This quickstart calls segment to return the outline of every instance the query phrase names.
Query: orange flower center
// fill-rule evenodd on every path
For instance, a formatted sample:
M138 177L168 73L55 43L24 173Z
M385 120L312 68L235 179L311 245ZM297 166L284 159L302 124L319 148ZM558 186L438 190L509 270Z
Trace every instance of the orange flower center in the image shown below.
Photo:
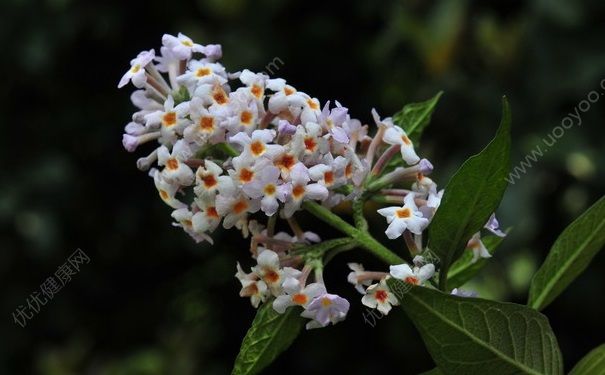
M298 305L303 305L307 303L308 299L308 298L306 295L301 293L298 293L292 296L292 302Z
M240 115L240 119L241 123L247 126L251 124L252 122L253 116L252 112L248 111L243 111Z
M313 99L309 99L307 100L307 104L311 109L315 110L319 109L319 105Z
M296 159L294 155L288 154L284 154L276 161L276 165L281 168L284 169L290 170L296 163Z
M271 284L273 284L277 282L280 278L278 273L273 270L269 269L271 270L267 270L264 277L265 281Z
M314 138L312 137L306 137L304 140L304 144L307 151L313 152L316 150L317 144Z
M239 178L240 182L245 183L251 182L254 176L254 172L253 172L247 168L243 168L240 172L239 174Z
M334 174L332 171L328 171L324 173L324 180L327 185L332 185L334 182Z
M302 197L305 193L305 187L300 185L298 185L294 187L292 191L292 194L295 199L298 199Z
M200 78L211 74L211 69L207 68L200 68L196 71L195 75Z
M240 214L247 210L248 206L247 202L244 201L244 200L240 200L234 204L233 209L234 213L239 215Z
M211 188L217 185L217 180L213 174L202 177L202 182L203 180L204 185L207 189Z
M353 168L352 163L348 163L345 168L345 176L348 178L350 178L352 175Z
M165 113L162 118L162 124L167 127L170 127L175 125L177 121L177 117L175 112L167 112L169 113Z
M419 281L418 278L411 276L406 277L404 280L407 283L415 285L419 285Z
M260 141L256 140L258 141L253 141L250 145L250 149L255 157L261 156L265 152L266 148L264 144Z
M210 131L214 130L214 118L209 116L204 116L200 118L199 125L202 131Z
M295 91L294 89L288 86L287 86L285 87L284 88L284 92L286 96L288 96L294 93Z
M229 102L229 100L225 92L221 86L217 84L213 90L213 94L212 96L215 102L220 105L223 105Z
M167 160L166 164L166 168L170 170L174 170L178 169L179 165L179 161L174 158L171 158Z
M383 303L387 300L388 296L387 292L384 290L379 290L375 292L375 299L380 302Z
M207 217L215 218L219 218L219 217L218 213L215 207L211 206L206 208L206 213Z
M404 208L400 209L397 209L395 213L398 218L407 218L411 217L411 210L408 208Z
M264 191L266 195L271 196L275 194L276 190L276 186L273 184L269 184L265 186Z
M164 200L167 201L169 199L169 195L165 190L161 190L160 188L159 193L160 197Z
M264 90L258 85L254 84L251 88L251 91L254 96L258 99L259 99L262 97L263 93Z
M401 138L404 144L406 145L410 145L412 144L411 140L406 136L404 134Z

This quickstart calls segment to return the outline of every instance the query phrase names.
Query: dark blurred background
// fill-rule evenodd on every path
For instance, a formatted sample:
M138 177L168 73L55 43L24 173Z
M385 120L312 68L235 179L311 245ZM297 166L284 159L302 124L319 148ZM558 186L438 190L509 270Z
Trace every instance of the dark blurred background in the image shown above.
M247 262L247 244L232 232L215 234L216 247L198 246L179 229L171 227L170 209L159 200L151 179L135 168L136 156L121 149L122 129L132 114L128 91L115 89L130 60L142 49L159 48L162 34L183 32L200 43L222 43L228 70L264 70L269 62L278 62L277 75L322 101L337 99L362 121L369 121L372 106L384 115L393 114L406 103L427 99L440 90L446 91L420 146L420 153L435 163L434 179L443 185L462 161L485 145L498 127L501 95L509 96L513 112L514 165L524 159L592 90L605 91L598 86L605 77L605 4L601 1L407 1L289 2L274 0L144 1L4 0L0 3L1 79L0 196L0 373L57 375L227 374L254 313L247 300L238 298L239 284L234 277L236 260ZM582 114L582 125L573 127L510 187L499 212L502 225L513 230L488 267L469 286L485 297L524 303L530 278L562 229L605 192L605 140L603 128L605 100L600 100ZM372 327L364 323L359 295L346 283L346 262L363 260L368 268L381 266L358 251L341 255L326 269L329 289L353 300L348 319L337 326L305 333L272 367L270 372L363 374L382 370L413 374L434 367L419 337L402 312L396 311ZM568 369L591 348L605 341L604 254L600 254L582 276L546 311L557 334ZM13 322L12 312L78 248L92 259L23 329ZM328 238L331 234L308 220L305 225ZM379 234L385 223L378 219L372 229Z

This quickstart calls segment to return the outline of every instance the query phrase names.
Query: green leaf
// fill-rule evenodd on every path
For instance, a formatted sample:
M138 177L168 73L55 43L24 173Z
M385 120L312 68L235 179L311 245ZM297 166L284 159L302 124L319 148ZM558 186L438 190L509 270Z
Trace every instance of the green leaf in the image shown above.
M443 93L441 90L440 92L430 99L422 102L406 104L402 110L393 115L393 122L397 125L404 129L410 139L415 143L418 141L422 133L430 121L433 112L439 99Z
M289 347L298 335L304 324L304 318L300 317L300 309L297 307L289 307L284 314L280 314L275 311L272 306L272 300L269 300L260 307L255 318L242 343L240 351L235 361L234 367L232 371L232 375L248 375L257 374L270 364L284 351Z
M498 302L475 298L468 298L449 295L437 290L421 287L410 287L399 280L391 279L387 282L397 296L402 307L419 331L434 361L441 371L446 374L562 374L563 370L562 358L556 338L545 316L527 306Z
M474 263L472 262L473 254L471 250L465 250L460 258L452 264L448 273L448 277L447 284L449 288L457 288L463 285L474 277L487 263L490 260L485 258L480 258ZM494 254L496 249L504 238L493 235L481 237L481 240L492 256Z
M594 349L590 352L576 364L569 374L570 375L605 375L605 344L603 344L598 347Z
M493 140L478 154L468 159L453 176L446 186L443 198L429 228L429 249L440 258L440 286L443 291L447 289L446 283L449 267L462 254L470 237L481 229L498 206L507 186L506 178L510 167L510 111L507 99L503 98L503 110L500 126Z
M586 269L592 259L605 244L605 195L565 229L555 242L543 264L534 276L531 283L528 301L528 305L540 311L549 304L580 274Z

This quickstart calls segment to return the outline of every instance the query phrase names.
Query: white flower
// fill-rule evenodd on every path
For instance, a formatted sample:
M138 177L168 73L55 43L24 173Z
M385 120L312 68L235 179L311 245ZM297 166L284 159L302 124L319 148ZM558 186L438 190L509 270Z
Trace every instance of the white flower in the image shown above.
M289 277L296 278L300 277L301 272L291 267L287 267L281 268L278 254L270 250L265 249L261 249L261 251L257 258L257 265L252 269L266 284L273 294L276 296L280 295L282 291L282 284L285 278Z
M158 165L166 167L162 171L162 176L166 181L175 183L186 186L191 185L194 180L194 174L190 167L183 163L190 158L192 154L191 150L184 140L180 140L175 143L171 153L166 146L161 146L158 150Z
M402 158L410 165L418 163L420 160L415 151L412 142L408 137L404 130L397 126L392 126L387 128L384 134L383 139L385 143L393 145L400 145L400 150Z
M247 69L244 69L241 73L239 77L240 81L249 88L250 92L255 99L261 103L264 98L264 92L266 83L269 78L267 75L260 73L254 73Z
M366 279L359 282L359 276L365 272L364 268L361 264L355 263L347 263L348 267L353 271L348 274L347 279L348 282L354 285L355 289L361 294L365 294L366 292L364 286L368 286L371 285L372 281L371 279Z
M124 86L130 81L132 81L133 85L138 88L144 88L147 80L146 77L145 67L154 59L155 55L155 51L152 49L148 51L144 51L140 52L136 58L132 59L130 63L131 67L122 77L118 84L118 88L122 88Z
M199 196L207 194L212 194L216 192L219 186L219 182L221 177L226 178L230 177L225 176L221 176L222 172L222 168L212 161L208 159L204 161L204 167L200 166L197 170L195 176L196 181L196 185L194 189L195 194Z
M340 155L335 160L332 155L329 153L324 156L321 163L315 165L308 170L310 178L314 181L316 181L329 189L341 186L345 181L343 180L344 174L343 168L346 164L346 159Z
M477 262L481 258L490 258L491 255L483 243L480 238L480 232L476 232L467 243L467 248L473 252L473 258L471 262L473 263Z
M271 216L277 212L279 205L278 201L285 202L286 198L289 194L290 188L289 184L283 184L279 183L280 171L276 166L270 166L259 171L256 175L255 179L250 183L243 186L243 192L251 198L256 199L262 198L261 203L261 209L266 215Z
M196 212L192 217L192 227L195 232L211 232L215 230L218 226L222 217L219 215L215 205L215 197L213 196L202 199L196 199L196 204L200 211Z
M415 234L421 234L428 224L428 219L422 217L422 213L418 209L414 201L414 193L408 193L404 199L404 205L400 207L395 206L379 209L378 213L386 218L389 225L385 233L389 239L395 239L401 236L406 229Z
M180 208L172 212L171 216L178 222L173 224L175 226L181 227L198 243L204 241L206 241L213 245L213 239L203 231L196 231L193 225L192 220L193 214L189 209L185 208Z
M280 112L289 110L289 106L299 103L304 100L294 87L287 85L285 80L280 78L270 79L267 82L266 88L275 92L269 99L268 106L269 111L275 114L279 114ZM298 116L298 113L294 114Z
M229 130L230 134L236 135L242 131L251 134L256 128L258 124L259 113L259 109L255 98L247 88L240 88L235 92L230 94L229 114L227 115L226 126Z
M367 288L366 293L362 298L362 303L366 306L373 308L377 308L380 312L384 314L388 314L392 307L392 305L398 305L399 303L396 297L390 290L384 278L377 284L372 285Z
M193 96L200 98L205 105L227 106L230 102L229 94L226 90L230 86L226 85L221 85L219 81L215 80L216 81L212 83L208 83L200 84L195 90Z
M220 193L216 198L216 210L220 216L224 217L223 224L224 229L228 229L246 219L248 214L256 212L260 209L260 202L257 200L253 200L249 199L242 194L234 195L228 195Z
M345 319L350 306L350 303L345 299L337 295L326 293L316 297L312 301L301 315L303 317L313 319L306 324L306 329L311 329L324 327L331 323L335 324Z
M225 142L225 129L221 125L225 120L220 111L216 110L216 107L205 108L201 102L201 99L196 97L191 100L190 105L190 116L192 123L184 129L183 134L184 139L195 144L202 146L206 145L207 143L214 144Z
M271 144L276 134L274 130L265 129L263 130L255 130L251 136L242 132L235 135L229 138L230 142L240 145L243 149L243 151L241 155L233 159L233 164L248 164L252 161L262 156L272 159L284 150L281 145Z
M204 46L194 43L190 38L180 32L177 37L168 34L164 34L162 38L162 42L164 46L168 48L176 57L182 60L190 59L193 52L205 53L207 50Z
M150 176L152 176L156 187L162 200L168 205L176 209L186 207L186 205L174 197L176 193L179 189L179 186L174 184L169 183L163 179L160 172L156 169L150 169Z
M245 273L242 269L239 263L237 263L237 272L235 276L240 282L242 284L242 288L240 292L241 297L251 297L251 303L256 309L260 303L265 301L269 295L267 286L264 281L258 279L258 276L254 272L249 274Z
M172 144L177 141L177 136L191 122L185 117L189 112L189 102L185 102L181 103L176 106L172 96L168 96L168 97L164 104L164 109L153 112L146 115L145 114L146 126L153 127L160 125L161 133L162 136L160 141L165 144Z
M320 200L324 200L327 198L329 193L325 186L318 183L309 184L310 178L308 174L308 171L304 164L299 162L292 169L290 173L291 185L291 194L288 195L288 199L285 204L283 213L286 218L290 217L298 210L305 199Z
M197 86L198 84L211 83L217 82L221 85L227 83L227 75L224 68L221 64L197 60L191 60L188 65L188 71L184 74L176 78L178 82L182 84Z
M309 122L319 122L319 118L321 114L320 104L318 100L319 99L307 97L302 101L302 110L300 114L301 123L305 124Z
M433 277L435 272L435 268L433 264L429 263L421 267L415 266L413 269L407 264L394 265L390 266L390 275L395 278L403 281L410 284L417 285L421 285L428 280Z
M313 299L318 296L326 293L325 285L318 283L313 283L303 287L297 279L289 277L284 280L282 287L285 294L277 296L273 303L274 310L281 314L285 312L288 307L293 306L301 306L305 309Z
M296 128L296 132L293 139L293 152L299 157L316 155L320 153L324 154L328 152L329 148L327 140L322 137L323 132L321 127L319 124L312 122L308 122L305 126L299 125Z

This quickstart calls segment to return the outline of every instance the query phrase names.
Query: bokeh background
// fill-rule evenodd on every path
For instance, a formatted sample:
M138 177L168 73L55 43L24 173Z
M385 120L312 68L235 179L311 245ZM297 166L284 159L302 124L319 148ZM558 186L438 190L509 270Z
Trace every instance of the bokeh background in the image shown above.
M338 99L357 117L368 122L372 106L385 115L398 111L405 103L426 100L440 90L446 91L419 148L437 166L433 178L444 184L461 162L488 142L499 122L501 95L508 95L513 109L513 164L517 164L593 90L604 91L598 84L605 78L605 3L599 0L465 1L349 1L345 2L260 0L152 1L3 0L0 4L0 73L0 163L0 374L74 375L228 374L254 311L239 295L234 262L247 258L246 243L232 233L217 232L215 247L196 245L181 231L170 226L170 211L158 198L151 179L135 168L136 156L121 149L122 128L130 118L129 91L115 88L130 59L143 49L159 48L162 34L184 32L201 43L222 43L228 70L263 70L273 60L280 66L274 73L323 101ZM573 127L509 189L499 212L502 225L513 229L491 263L470 286L486 297L523 303L531 276L562 229L605 192L604 98L582 114L582 125ZM346 281L347 261L364 260L370 268L380 266L357 251L339 256L327 269L329 288L355 301L345 323L304 334L267 372L296 374L365 373L387 371L411 375L434 367L419 336L399 310L372 327L364 323L358 297ZM568 369L591 348L605 341L605 275L605 254L600 254L582 276L546 311L557 335ZM78 247L92 259L24 329L15 324L11 314ZM305 225L328 238L332 234L308 220ZM385 222L373 220L373 230L379 234Z

